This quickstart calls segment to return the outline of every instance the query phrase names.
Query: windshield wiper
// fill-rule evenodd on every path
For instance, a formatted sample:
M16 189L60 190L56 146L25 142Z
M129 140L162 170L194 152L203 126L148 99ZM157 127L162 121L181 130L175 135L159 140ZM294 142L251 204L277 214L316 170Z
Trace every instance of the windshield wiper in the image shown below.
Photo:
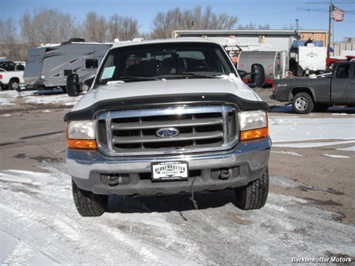
M164 77L169 78L216 78L216 76L220 76L221 74L222 73L206 74L205 74L197 72L180 72L180 73L164 75Z
M138 77L132 76L123 76L118 79L121 81L129 82L134 81L142 81L157 80L161 80L161 78L159 77L148 77L136 76Z

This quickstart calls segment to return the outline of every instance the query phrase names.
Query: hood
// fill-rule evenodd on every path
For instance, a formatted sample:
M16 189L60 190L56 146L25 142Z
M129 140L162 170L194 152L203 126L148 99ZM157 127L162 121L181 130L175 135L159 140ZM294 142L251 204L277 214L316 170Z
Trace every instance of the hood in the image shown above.
M233 75L229 76L224 76L213 78L205 78L164 80L144 81L133 82L104 85L89 91L81 98L73 109L74 110L84 109L97 102L115 99L120 100L125 98L142 97L147 96L178 95L201 94L202 97L204 94L219 93L234 94L241 98L251 101L262 101L260 97L241 80Z

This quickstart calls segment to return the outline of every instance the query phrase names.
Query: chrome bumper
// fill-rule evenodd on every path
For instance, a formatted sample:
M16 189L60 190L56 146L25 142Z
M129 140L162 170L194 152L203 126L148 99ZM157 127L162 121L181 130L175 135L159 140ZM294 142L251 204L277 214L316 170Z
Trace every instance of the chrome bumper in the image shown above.
M198 154L157 156L131 157L108 157L103 155L97 151L91 151L67 150L67 164L74 181L79 188L99 194L139 195L172 194L186 192L190 192L193 183L193 191L216 190L243 186L260 177L267 168L269 159L271 144L271 138L265 138L257 140L245 142L241 142L233 149L228 151L204 154ZM151 172L151 164L155 162L171 162L173 161L187 161L190 171L197 170L200 174L195 177L190 177L185 181L152 182L151 179L141 179L139 174ZM126 181L114 186L106 184L102 181L102 177L110 174L117 175L122 174L126 177ZM220 178L213 174L223 169L228 169L233 174L227 178Z

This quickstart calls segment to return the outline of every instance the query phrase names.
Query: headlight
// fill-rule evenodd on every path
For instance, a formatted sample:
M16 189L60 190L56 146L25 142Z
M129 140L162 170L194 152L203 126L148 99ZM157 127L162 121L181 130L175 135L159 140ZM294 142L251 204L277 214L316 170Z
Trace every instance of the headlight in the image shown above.
M268 136L268 119L266 111L258 110L256 111L250 111L240 112L238 113L240 129L240 140L244 140L260 138Z
M97 147L95 137L96 139L96 125L95 121L93 121L87 120L89 121L72 121L67 124L67 144L69 148L80 149L96 149Z
M95 139L95 125L94 121L73 121L68 123L68 138L73 139Z

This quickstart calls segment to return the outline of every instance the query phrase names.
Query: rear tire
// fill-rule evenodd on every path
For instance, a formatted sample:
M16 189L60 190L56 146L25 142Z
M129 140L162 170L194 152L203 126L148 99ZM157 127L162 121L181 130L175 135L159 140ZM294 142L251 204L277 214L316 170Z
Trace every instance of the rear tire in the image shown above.
M264 206L267 200L269 188L269 173L267 168L262 176L256 180L253 181L244 187L240 187L235 189L236 199L236 206L241 209L244 210L260 209Z
M16 80L13 79L9 81L8 88L10 90L17 90L19 87L19 82Z
M92 192L80 189L75 183L73 179L72 180L72 189L74 202L77 209L77 210L81 216L86 217L91 217L100 216L106 211L108 202L108 195L100 195L92 193Z
M313 111L314 107L314 103L312 98L308 93L302 92L295 95L292 102L293 111L299 114L307 114Z

